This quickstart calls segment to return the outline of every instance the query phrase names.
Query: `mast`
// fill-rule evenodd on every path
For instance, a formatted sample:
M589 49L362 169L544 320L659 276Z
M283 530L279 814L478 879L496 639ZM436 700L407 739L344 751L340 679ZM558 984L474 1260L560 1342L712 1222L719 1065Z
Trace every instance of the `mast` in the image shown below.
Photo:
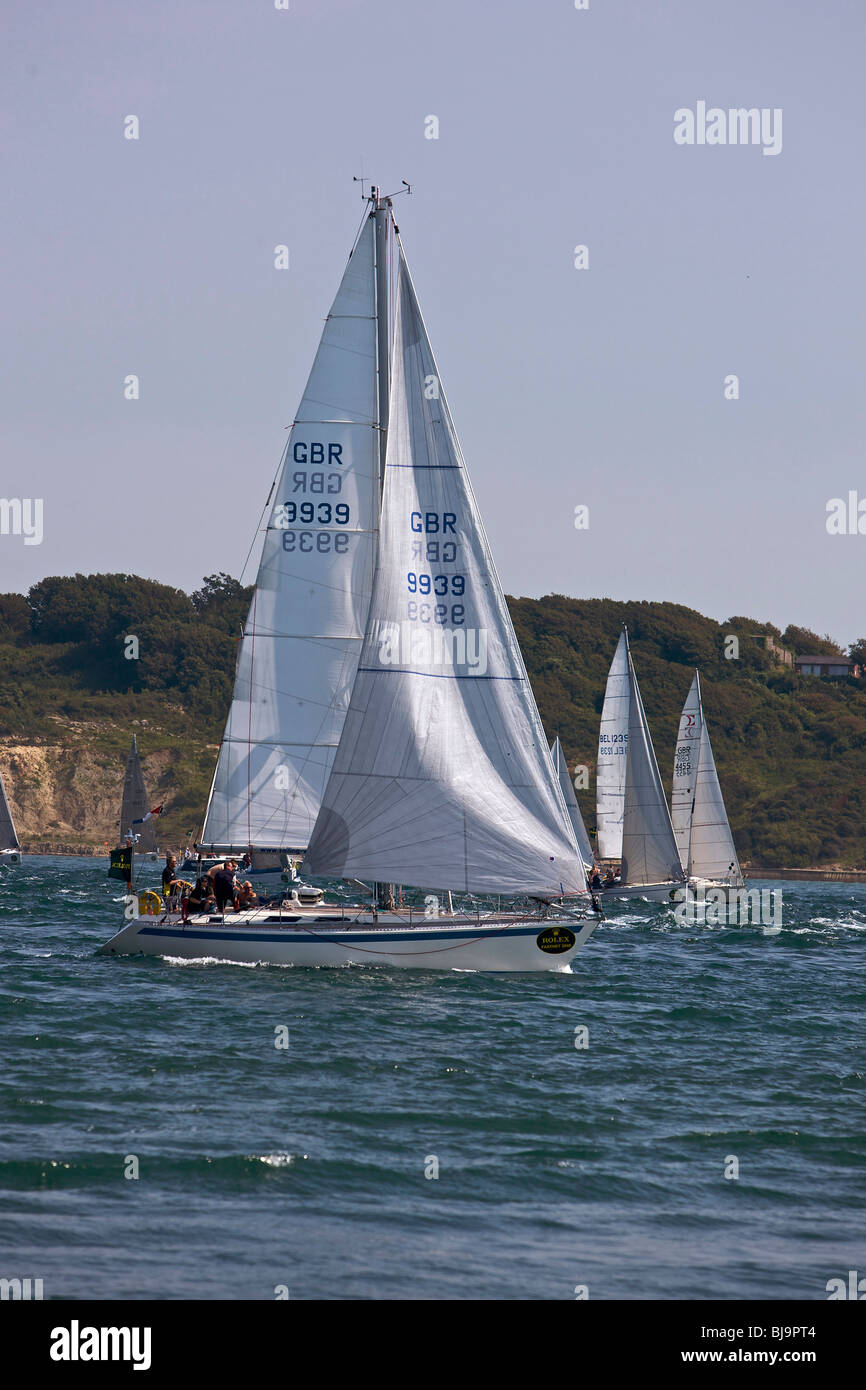
M384 481L385 460L390 412L390 357L388 259L388 235L391 212L391 199L380 197L380 191L378 187L372 189L371 200L374 205L375 235L376 307L378 393L379 467L380 496Z
M390 415L390 349L389 326L388 237L391 200L381 197L379 187L371 189L371 200L374 206L375 237L377 372L379 454L378 463L379 499L380 503L384 485L388 430ZM374 904L383 910L392 910L396 907L395 883L374 883Z

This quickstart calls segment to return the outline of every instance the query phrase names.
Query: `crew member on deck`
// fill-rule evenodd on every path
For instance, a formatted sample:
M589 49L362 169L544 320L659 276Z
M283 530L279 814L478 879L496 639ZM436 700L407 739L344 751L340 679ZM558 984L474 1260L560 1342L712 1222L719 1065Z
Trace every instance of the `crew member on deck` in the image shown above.
M167 853L165 866L162 872L162 886L163 896L169 901L169 910L176 910L176 897L183 887L177 876L177 856L171 853Z
M237 861L229 858L221 864L213 866L208 872L208 877L212 881L217 910L224 913L227 903L231 901L235 911L239 911L236 886L236 877Z
M239 883L238 894L238 898L241 909L252 907L258 904L258 898L251 882L249 880Z
M214 903L213 885L208 877L202 876L197 879L189 898L185 900L187 911L195 913L207 912Z

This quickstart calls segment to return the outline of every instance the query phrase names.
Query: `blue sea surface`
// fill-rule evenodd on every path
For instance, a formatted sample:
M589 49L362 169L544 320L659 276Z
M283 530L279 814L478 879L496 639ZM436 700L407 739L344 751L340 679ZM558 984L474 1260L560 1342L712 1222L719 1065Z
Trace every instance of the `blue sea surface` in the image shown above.
M0 872L2 1079L0 1083L0 1276L43 1278L45 1298L271 1299L286 1291L292 1299L572 1299L582 1285L592 1299L825 1299L828 1280L866 1269L866 1041L866 884L771 884L783 894L783 928L681 925L667 906L630 902L597 931L567 975L492 975L403 971L379 967L310 970L96 955L121 921L123 885L106 878L104 860L33 858Z

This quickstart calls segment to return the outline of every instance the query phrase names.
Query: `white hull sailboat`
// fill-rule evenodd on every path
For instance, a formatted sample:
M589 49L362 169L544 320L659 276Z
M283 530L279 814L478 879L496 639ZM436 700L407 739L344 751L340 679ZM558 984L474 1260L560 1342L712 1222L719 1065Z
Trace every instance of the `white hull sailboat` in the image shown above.
M451 969L502 972L570 971L570 962L597 926L596 917L568 919L559 908L546 914L456 914L429 920L420 912L383 912L362 906L329 909L321 904L305 912L301 904L292 903L286 908L267 907L217 916L191 915L185 924L178 913L137 919L100 949L103 954L142 953L182 959L210 958L232 962L317 967L379 964L398 968Z
M624 631L616 653L623 649L626 661L626 686L617 691L619 719L623 718L622 704L627 704L627 727L625 734L623 805L621 836L621 882L602 891L604 899L641 898L653 901L675 901L686 880L680 857L627 638ZM614 732L621 739L623 729L619 726Z
M596 786L597 855L601 861L620 861L622 854L622 844L629 720L629 652L627 631L624 627L620 635L608 675L600 723Z
M0 865L10 866L20 864L22 857L19 842L7 796L2 776L0 773Z
M671 818L682 866L687 876L691 894L715 890L714 901L720 901L720 895L735 896L745 883L740 867L722 794L703 709L699 674L696 670L681 716L674 762L671 807Z
M300 966L362 963L431 969L565 971L600 919L586 888L584 865L492 559L388 200L375 190L325 329L274 487L255 591L238 656L234 694L210 795L200 849L233 857L265 846L301 863L304 874L347 884L400 885L515 901L511 910L417 913L302 903L295 893L278 905L219 917L137 916L102 950ZM396 262L396 285L388 283L390 262Z

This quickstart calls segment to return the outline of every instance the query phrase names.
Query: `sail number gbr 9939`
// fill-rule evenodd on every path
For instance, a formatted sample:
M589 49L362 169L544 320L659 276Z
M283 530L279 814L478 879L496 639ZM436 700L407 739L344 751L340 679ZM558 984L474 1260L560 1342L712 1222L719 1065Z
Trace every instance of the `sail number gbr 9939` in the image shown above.
M325 500L341 494L344 474L308 465L343 465L341 444L297 441L291 454L295 464L305 465L286 475L292 494L322 498L316 501L285 500L274 509L273 527L283 532L282 543L284 551L308 553L347 553L349 546L349 533L340 528L349 528L351 521L351 509L348 503Z

